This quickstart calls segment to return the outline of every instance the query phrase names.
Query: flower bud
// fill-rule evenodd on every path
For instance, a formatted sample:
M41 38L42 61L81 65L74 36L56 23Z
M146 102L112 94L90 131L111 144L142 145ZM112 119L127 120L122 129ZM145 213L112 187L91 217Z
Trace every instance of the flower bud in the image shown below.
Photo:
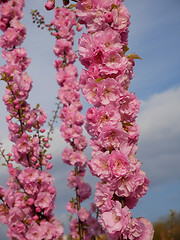
M47 1L47 3L45 5L46 10L50 11L50 10L54 9L55 6L54 1L49 1L51 0Z

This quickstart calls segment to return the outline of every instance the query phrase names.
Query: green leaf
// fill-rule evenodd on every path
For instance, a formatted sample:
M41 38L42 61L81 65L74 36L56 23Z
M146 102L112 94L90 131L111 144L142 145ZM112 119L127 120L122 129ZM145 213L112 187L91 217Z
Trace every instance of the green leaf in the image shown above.
M99 82L104 79L105 79L105 76L104 76L100 78L98 78L94 81L96 82Z
M111 11L114 9L118 9L118 6L116 4L112 4L111 7Z
M68 7L68 9L72 9L77 5L75 4L70 4Z
M140 57L138 57L140 56L134 53L130 53L127 57L129 59L141 59L142 61L142 58Z
M128 122L124 123L123 122L123 126L134 126L130 123L126 123Z
M124 53L125 54L129 49L127 45L125 43L124 48L123 54Z
M0 164L3 166L7 166L7 164L5 163Z

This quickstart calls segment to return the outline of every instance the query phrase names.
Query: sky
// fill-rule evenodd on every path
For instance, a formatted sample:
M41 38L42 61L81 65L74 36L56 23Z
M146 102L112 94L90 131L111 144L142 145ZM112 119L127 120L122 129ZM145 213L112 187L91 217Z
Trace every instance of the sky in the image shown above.
M129 35L129 51L137 53L143 60L137 60L134 69L135 76L131 82L130 90L136 94L141 103L140 111L137 118L137 122L140 127L140 136L137 157L142 163L142 168L146 173L151 182L148 192L138 203L133 212L133 217L138 217L142 216L153 222L158 221L161 217L170 213L170 209L180 212L180 125L179 121L180 117L180 63L179 59L180 53L179 41L180 37L180 0L153 0L149 1L145 0L126 0L125 4L131 15L131 23ZM57 93L59 88L55 78L56 72L53 66L55 58L53 51L55 41L46 30L39 30L32 22L30 13L31 9L37 9L44 15L48 23L53 17L52 12L46 12L43 6L46 1L26 0L25 12L23 22L27 28L27 37L23 45L27 50L28 55L31 59L31 64L28 68L28 73L31 77L33 81L33 88L29 96L28 102L34 107L38 103L43 107L47 114L49 120L55 107ZM55 213L57 217L65 224L66 230L68 217L65 207L68 200L73 196L74 192L66 187L67 179L67 174L72 168L62 163L61 156L62 149L67 146L61 136L59 131L60 121L56 124L50 151L53 156L53 160L54 168L50 171L55 180L55 184L57 188L56 208ZM6 112L2 99L4 91L5 84L0 81L0 142L2 142L7 150L10 150L11 145L8 139L8 132L5 120ZM5 167L0 167L0 185L4 185L8 178L8 175ZM87 181L91 183L94 195L97 179L88 172L86 178ZM0 224L0 240L7 240L6 233L6 227ZM81 95L81 97L84 107L83 114L85 114L89 106ZM91 154L91 150L88 146L86 150L86 155L90 158ZM77 42L82 33L79 33L76 37L76 42L75 47L77 50ZM77 63L79 74L81 71L81 65ZM4 64L3 60L0 56L0 65ZM90 200L93 201L93 194ZM89 205L89 201L84 204Z

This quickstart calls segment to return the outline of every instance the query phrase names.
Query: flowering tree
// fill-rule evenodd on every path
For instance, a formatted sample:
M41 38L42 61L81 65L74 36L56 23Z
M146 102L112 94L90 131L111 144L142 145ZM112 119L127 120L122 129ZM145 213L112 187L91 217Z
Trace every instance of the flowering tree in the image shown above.
M64 6L55 8L55 0L49 0L45 6L47 10L54 10L54 18L50 24L45 24L43 17L36 11L32 11L34 22L48 28L56 40L54 52L57 57L54 66L57 71L56 79L60 87L58 94L62 107L59 113L62 122L60 129L62 136L68 144L62 154L62 158L65 163L74 167L68 176L68 186L75 189L75 195L67 204L66 208L73 216L70 222L70 232L73 239L97 239L103 233L107 234L108 239L145 240L151 240L153 236L152 224L144 218L133 218L130 209L134 208L139 200L146 192L150 182L141 168L141 164L136 157L139 128L136 122L136 117L139 110L139 102L136 96L128 90L130 82L133 76L134 59L141 58L135 54L126 54L128 50L128 28L130 24L128 11L121 0L80 0L75 4L70 4L68 0L63 0ZM4 160L10 175L6 188L0 187L0 221L8 226L7 236L11 239L40 239L61 239L63 235L63 228L60 222L54 216L56 189L53 185L53 179L48 170L52 168L51 154L47 154L52 127L46 136L43 125L46 121L46 116L42 108L37 105L34 109L27 103L28 95L32 87L32 81L26 71L30 61L25 50L21 45L26 35L26 29L20 21L23 15L24 0L0 0L1 8L0 28L4 32L0 40L0 44L3 50L2 55L6 62L1 68L1 78L6 84L5 93L3 99L9 113L6 118L11 140L13 144L11 153L6 154L1 146L1 156ZM93 176L100 178L96 188L94 203L90 204L89 210L82 206L82 202L91 196L91 186L84 181L87 164ZM88 33L83 33L79 41L79 60L84 67L78 80L77 68L73 65L77 57L73 49L75 27L78 32L82 29L83 24L86 28ZM87 131L91 137L90 144L92 148L92 158L88 161L83 152L87 145L87 141L83 133L82 127L84 123ZM94 105L87 110L86 117L81 114L82 106L80 99L80 88L87 102Z

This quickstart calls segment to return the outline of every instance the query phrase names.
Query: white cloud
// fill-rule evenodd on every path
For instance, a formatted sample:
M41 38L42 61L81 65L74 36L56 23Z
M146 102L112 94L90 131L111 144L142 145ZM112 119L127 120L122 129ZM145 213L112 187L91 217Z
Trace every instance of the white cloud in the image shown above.
M138 154L140 159L143 163L143 167L147 172L153 184L157 184L157 182L167 181L171 180L178 179L180 175L180 126L179 122L180 116L180 110L179 106L180 98L180 87L178 88L172 88L162 93L153 95L150 99L146 101L142 101L140 114L137 120L140 126L141 132L139 143L139 150Z

